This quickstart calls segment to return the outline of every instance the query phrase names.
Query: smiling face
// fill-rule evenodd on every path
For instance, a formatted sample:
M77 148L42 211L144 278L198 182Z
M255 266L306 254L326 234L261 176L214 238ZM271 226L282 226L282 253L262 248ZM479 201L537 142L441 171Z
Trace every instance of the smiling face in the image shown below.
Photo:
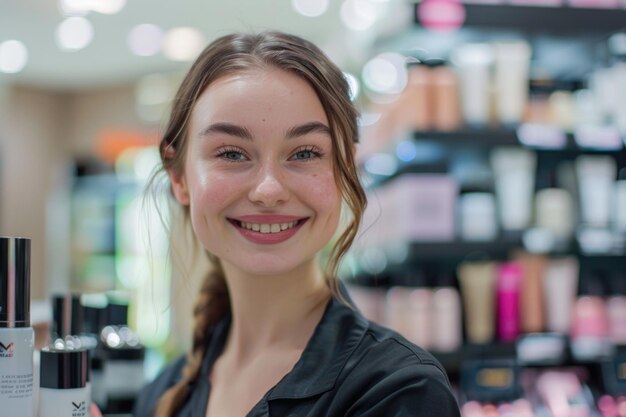
M338 225L341 207L341 197L333 173L332 145L328 119L317 95L308 83L296 75L277 69L259 69L220 78L211 84L200 96L192 112L189 123L184 171L179 175L170 172L174 193L179 203L189 206L192 225L196 235L207 250L222 260L247 273L263 275L285 273L315 261L316 255L332 237Z

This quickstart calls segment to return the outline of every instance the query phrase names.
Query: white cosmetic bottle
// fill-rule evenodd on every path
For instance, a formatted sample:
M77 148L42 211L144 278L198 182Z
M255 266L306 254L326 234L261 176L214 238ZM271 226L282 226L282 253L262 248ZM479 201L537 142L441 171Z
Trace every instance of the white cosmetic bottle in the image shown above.
M88 352L84 349L72 350L59 339L54 345L41 350L41 373L39 397L39 417L89 417L90 394L87 385L87 373L89 368L88 359Z
M0 417L33 416L33 363L34 333L30 325L30 239L10 237L0 237Z

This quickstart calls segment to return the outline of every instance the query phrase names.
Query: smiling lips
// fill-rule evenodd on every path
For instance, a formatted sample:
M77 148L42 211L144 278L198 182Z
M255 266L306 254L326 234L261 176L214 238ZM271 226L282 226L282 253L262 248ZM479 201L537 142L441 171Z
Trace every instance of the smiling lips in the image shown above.
M285 241L294 235L299 229L308 219L294 216L278 215L247 215L228 219L246 239L254 243L261 244L275 244Z

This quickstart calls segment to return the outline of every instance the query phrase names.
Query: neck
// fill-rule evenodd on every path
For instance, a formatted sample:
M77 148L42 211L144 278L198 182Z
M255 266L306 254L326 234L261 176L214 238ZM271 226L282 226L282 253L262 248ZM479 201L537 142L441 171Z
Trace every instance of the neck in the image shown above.
M321 269L314 260L284 274L258 275L246 273L227 263L223 264L230 295L232 318L231 327L225 349L241 359L254 356L256 352L269 348L290 349L304 349L312 333L322 316L331 294Z

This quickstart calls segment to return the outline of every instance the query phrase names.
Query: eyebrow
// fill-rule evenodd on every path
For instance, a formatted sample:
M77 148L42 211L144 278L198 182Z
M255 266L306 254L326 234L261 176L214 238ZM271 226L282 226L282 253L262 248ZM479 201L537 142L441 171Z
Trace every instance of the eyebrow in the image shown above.
M200 132L199 136L207 136L211 134L221 133L237 137L248 140L252 140L253 137L249 130L244 127L236 125L229 123L222 122L218 122L210 125L204 129Z
M253 136L247 128L226 122L218 122L210 125L204 129L198 135L202 137L212 134L221 133L247 140L253 140ZM287 140L303 136L312 133L321 133L330 136L330 128L321 122L313 121L315 122L309 122L302 125L292 127L287 130L286 135Z
M312 122L306 123L302 125L293 127L289 129L286 134L287 139L295 138L306 135L312 133L321 133L330 136L330 131L329 127L324 124L316 121Z

